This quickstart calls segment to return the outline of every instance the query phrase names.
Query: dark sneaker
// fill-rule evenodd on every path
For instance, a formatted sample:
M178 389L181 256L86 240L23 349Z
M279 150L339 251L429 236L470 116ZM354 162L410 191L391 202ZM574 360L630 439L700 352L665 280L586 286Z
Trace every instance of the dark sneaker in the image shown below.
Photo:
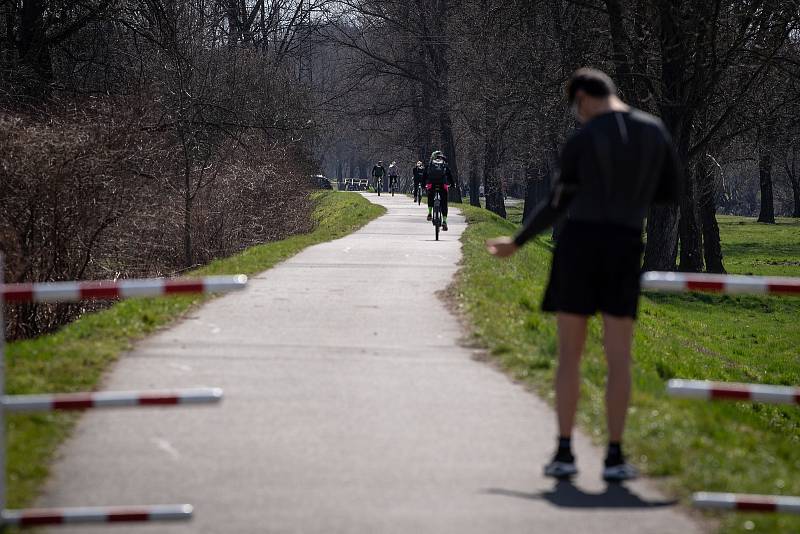
M443 222L442 226L442 230L444 231L448 231L448 227L446 222Z
M577 474L577 469L574 461L570 462L554 460L545 466L544 471L545 476L559 479L563 479L571 477Z
M432 216L433 215L429 214L427 216L427 221L432 221Z
M604 467L602 476L604 480L611 482L616 482L634 479L639 476L638 470L630 464L624 462L616 465Z

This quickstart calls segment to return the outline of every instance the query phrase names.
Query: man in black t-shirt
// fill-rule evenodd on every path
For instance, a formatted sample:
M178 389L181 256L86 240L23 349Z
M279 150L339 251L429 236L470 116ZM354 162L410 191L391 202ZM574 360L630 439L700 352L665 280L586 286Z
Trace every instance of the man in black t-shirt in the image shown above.
M658 118L628 106L616 96L616 88L608 75L593 69L581 69L573 74L566 87L568 100L576 117L584 126L565 143L561 155L561 173L548 198L534 211L514 238L500 238L487 241L489 252L499 257L510 256L530 239L553 224L559 216L566 213L566 221L556 243L549 282L542 305L543 311L558 312L559 361L556 379L556 400L560 441L554 458L545 468L545 475L561 478L577 473L571 447L571 436L579 394L579 367L586 336L588 318L599 311L603 316L605 349L608 365L608 377L606 397L609 444L603 475L606 480L615 481L634 478L638 472L624 460L621 445L631 388L630 366L632 337L639 297L643 222L650 206L655 203L675 203L678 199L682 173L666 127Z

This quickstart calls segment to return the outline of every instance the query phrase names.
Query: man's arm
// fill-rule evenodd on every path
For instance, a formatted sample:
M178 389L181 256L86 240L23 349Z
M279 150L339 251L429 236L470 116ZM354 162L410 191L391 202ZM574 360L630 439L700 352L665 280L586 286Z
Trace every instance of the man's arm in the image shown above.
M540 203L525 222L523 228L518 232L513 241L516 246L520 247L533 237L553 224L566 210L580 188L577 172L578 141L576 136L567 142L562 151L560 166L561 170L560 175L553 185L547 199Z

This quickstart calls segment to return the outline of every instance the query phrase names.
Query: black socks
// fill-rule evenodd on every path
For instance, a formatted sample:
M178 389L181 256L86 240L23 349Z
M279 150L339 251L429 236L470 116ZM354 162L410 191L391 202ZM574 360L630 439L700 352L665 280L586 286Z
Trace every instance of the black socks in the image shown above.
M574 463L574 456L571 450L571 437L559 437L558 443L558 447L557 452L555 456L554 461L566 463Z
M607 455L605 461L605 467L611 467L623 464L624 462L624 457L622 453L621 442L609 442L608 446Z
M558 438L558 448L555 456L554 461L566 463L574 463L575 459L571 449L571 437L564 437L562 436ZM605 462L605 467L611 467L623 464L625 463L620 442L609 442Z

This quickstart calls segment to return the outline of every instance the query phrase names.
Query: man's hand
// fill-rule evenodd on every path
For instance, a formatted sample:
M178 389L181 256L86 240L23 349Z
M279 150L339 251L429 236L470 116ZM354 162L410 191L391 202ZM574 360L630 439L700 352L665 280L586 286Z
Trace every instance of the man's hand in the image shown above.
M498 238L490 239L486 241L486 246L489 253L497 257L504 258L511 256L520 248L516 245L511 237L500 237Z

